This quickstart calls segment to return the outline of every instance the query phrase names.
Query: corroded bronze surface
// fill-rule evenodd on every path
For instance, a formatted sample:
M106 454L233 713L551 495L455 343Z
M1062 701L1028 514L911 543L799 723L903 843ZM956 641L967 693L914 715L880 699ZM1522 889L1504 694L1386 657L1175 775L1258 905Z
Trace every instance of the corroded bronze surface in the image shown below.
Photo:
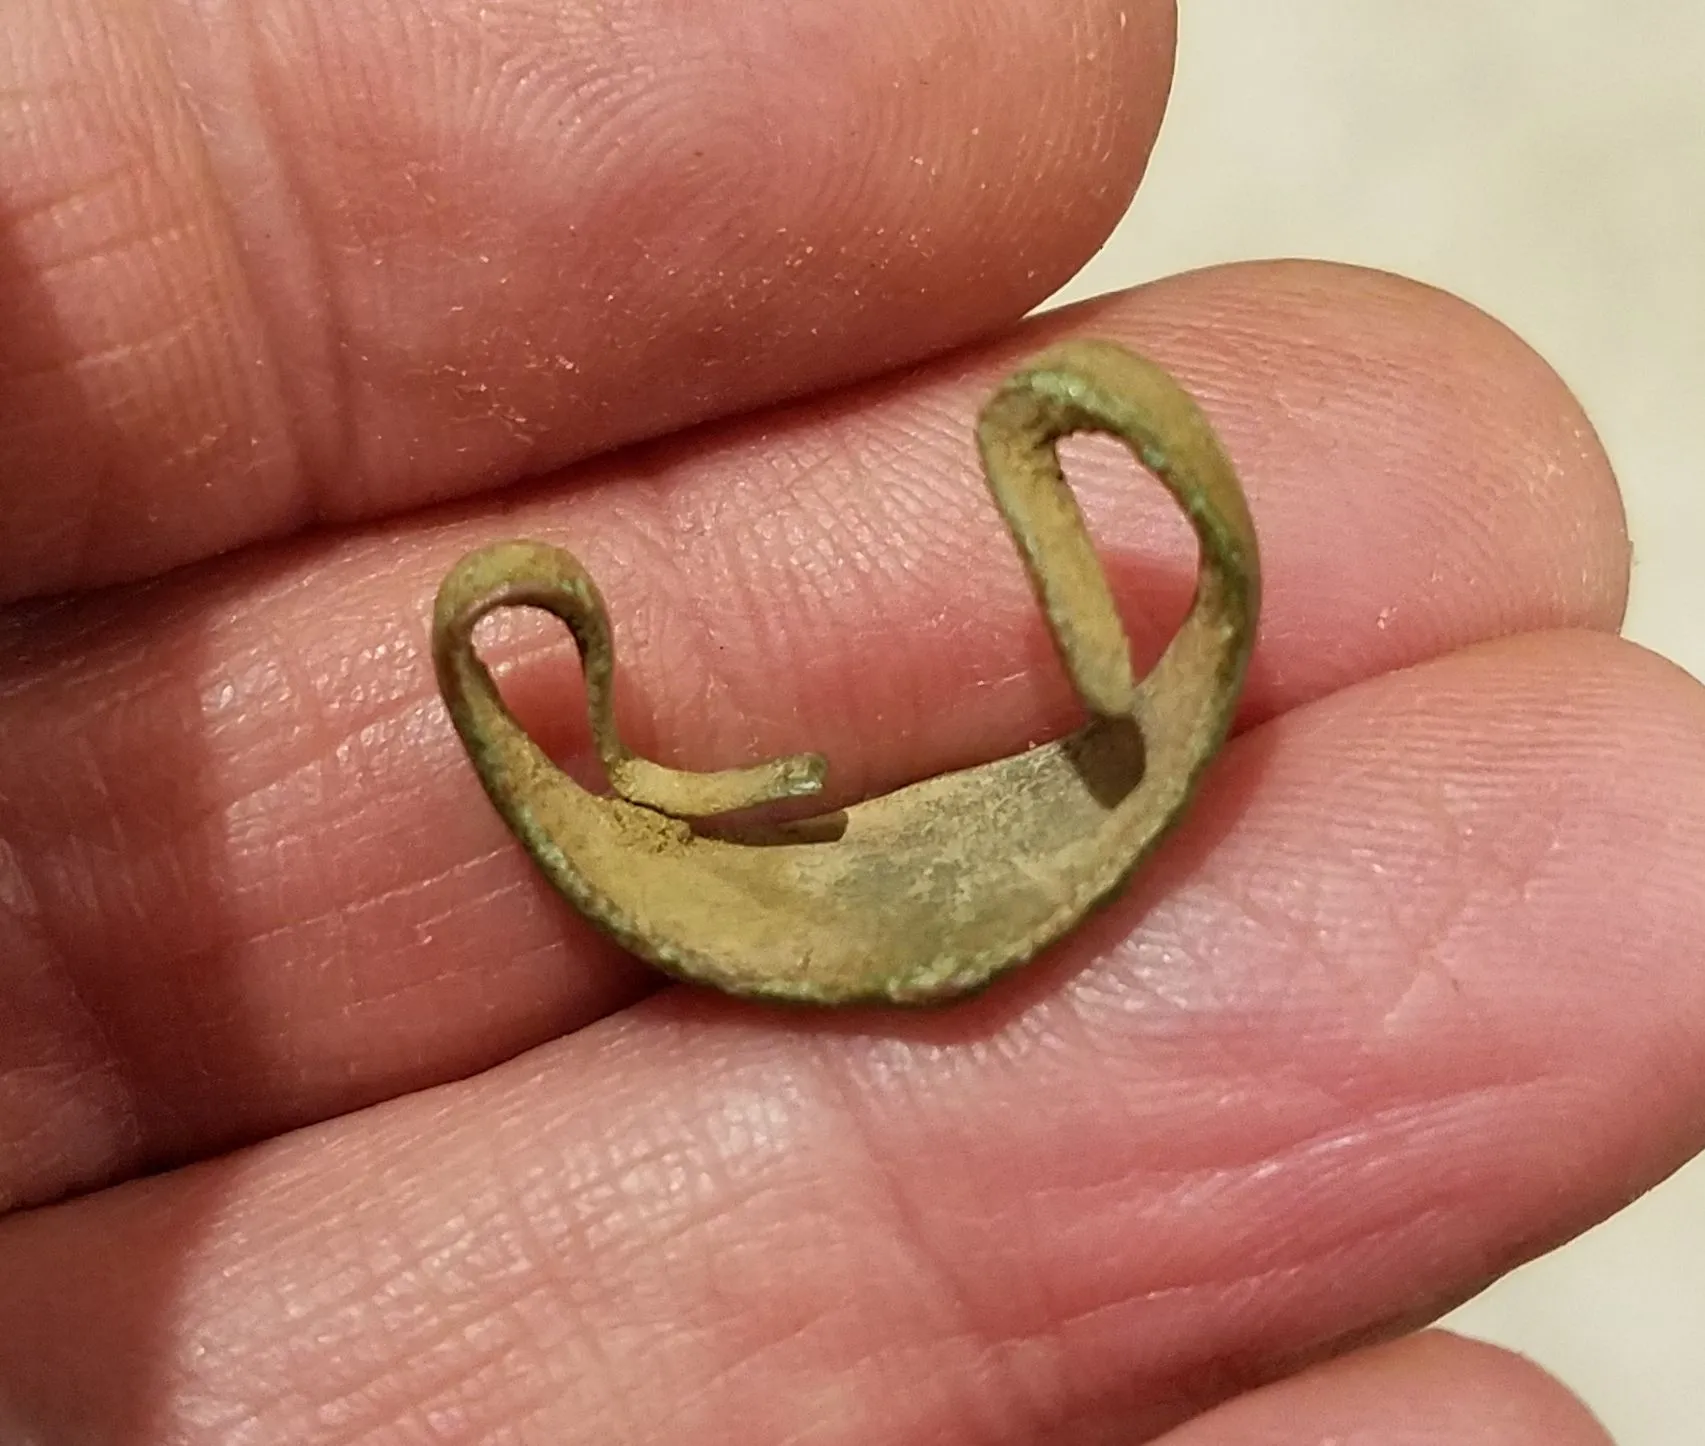
M593 581L570 554L537 542L500 542L463 558L440 587L434 625L435 664L447 706L490 798L551 881L585 916L627 948L672 974L740 995L818 1004L940 1002L977 989L1067 933L1096 905L1114 895L1179 815L1229 727L1256 629L1259 580L1256 538L1236 474L1197 406L1159 368L1107 342L1066 343L1034 359L994 393L976 431L990 489L1015 538L1066 668L1091 720L1069 737L999 761L930 779L820 818L785 824L699 831L688 821L821 791L826 763L810 753L718 773L679 772L633 756L617 736L612 710L613 655L607 614ZM1078 431L1113 434L1174 493L1200 540L1200 573L1191 612L1152 672L1137 682L1111 592L1057 458L1057 440ZM593 736L615 796L590 794L558 770L510 716L471 642L475 623L493 608L543 607L568 623L582 655Z

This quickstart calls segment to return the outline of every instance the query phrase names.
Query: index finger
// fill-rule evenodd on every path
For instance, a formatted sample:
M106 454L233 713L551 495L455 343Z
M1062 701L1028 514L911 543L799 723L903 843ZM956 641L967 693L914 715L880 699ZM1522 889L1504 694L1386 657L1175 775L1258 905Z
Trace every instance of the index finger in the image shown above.
M0 598L134 578L321 519L372 516L492 485L622 443L913 360L1022 315L1083 262L1123 211L1151 146L1171 73L1172 7L1163 0L990 0L973 8L886 0L775 7L723 0L683 7L643 0L386 5L118 8L23 0L0 50L0 288L8 318L0 359Z

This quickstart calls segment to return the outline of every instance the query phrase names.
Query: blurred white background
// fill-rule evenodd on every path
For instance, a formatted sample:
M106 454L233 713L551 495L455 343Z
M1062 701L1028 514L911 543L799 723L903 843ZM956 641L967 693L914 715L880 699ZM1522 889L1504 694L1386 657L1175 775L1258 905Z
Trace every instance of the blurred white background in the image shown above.
M1072 300L1207 263L1259 256L1306 256L1358 263L1415 276L1466 297L1510 324L1549 359L1582 398L1620 473L1630 515L1636 566L1628 635L1705 677L1705 93L1705 7L1672 0L1449 0L1381 5L1355 0L1181 0L1180 65L1173 106L1141 198L1109 246L1060 297ZM1559 1374L1593 1406L1622 1446L1698 1446L1705 1441L1705 1162L1701 1162L1591 1236L1515 1275L1451 1318L1454 1327L1521 1350Z

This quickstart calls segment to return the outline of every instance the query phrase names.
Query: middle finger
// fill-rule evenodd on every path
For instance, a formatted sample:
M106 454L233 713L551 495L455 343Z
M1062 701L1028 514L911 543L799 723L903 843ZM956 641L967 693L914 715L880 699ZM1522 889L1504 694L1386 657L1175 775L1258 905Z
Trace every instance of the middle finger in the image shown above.
M14 623L2 647L9 681L0 699L0 866L21 881L31 908L0 913L0 990L17 1003L0 1024L0 1137L10 1163L0 1199L44 1199L468 1073L608 1011L648 979L552 897L486 804L438 705L423 643L435 580L460 551L501 531L566 539L606 587L616 621L630 739L686 766L715 766L813 746L827 753L841 800L1005 752L1070 724L1071 702L1017 561L976 473L968 426L981 395L1021 356L1061 329L1104 332L1152 352L1202 396L1245 475L1264 542L1270 596L1245 717L1268 716L1360 678L1496 633L1551 626L1614 626L1627 559L1610 474L1562 385L1516 341L1474 312L1419 288L1330 267L1245 267L1180 279L1032 327L1024 335L901 381L613 460L590 479L534 491L501 516L484 512L299 546ZM1153 654L1185 604L1191 571L1185 532L1158 487L1092 453L1074 471L1140 653ZM549 746L583 755L584 733L561 635L516 626L493 652L509 664L508 693Z

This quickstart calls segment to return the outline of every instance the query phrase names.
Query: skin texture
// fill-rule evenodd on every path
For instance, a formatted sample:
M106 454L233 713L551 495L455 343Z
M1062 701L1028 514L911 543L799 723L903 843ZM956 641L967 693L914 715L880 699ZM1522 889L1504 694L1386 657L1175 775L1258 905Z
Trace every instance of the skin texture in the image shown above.
M0 360L10 403L0 443L0 475L25 478L0 509L0 575L6 595L139 576L318 520L379 516L489 487L633 440L908 361L1006 323L1064 281L1120 215L1146 160L1170 78L1171 10L1160 4L866 1L754 6L746 0L459 0L436 4L109 5L23 0L8 8L0 62L0 174L7 176L8 244L0 259L10 310Z
M0 42L7 332L0 340L0 578L0 1125L0 1439L89 1443L1071 1443L1598 1444L1595 1426L1553 1386L1508 1358L1440 1339L1372 1348L1614 1211L1705 1143L1705 698L1674 669L1617 640L1628 554L1611 470L1563 384L1509 333L1458 302L1389 278L1302 263L1225 267L1019 326L1018 314L1091 251L1137 178L1167 87L1172 16L1155 4L492 4L478 27L447 6L83 6L24 0ZM550 894L485 802L437 698L426 643L433 589L457 556L498 535L568 540L606 590L625 667L615 706L636 750L696 770L819 748L831 762L829 806L1013 751L1071 726L1072 695L964 440L963 419L1020 358L1069 335L1107 335L1154 357L1198 396L1244 479L1264 548L1264 620L1237 728L1189 818L1122 901L1014 980L946 1014L802 1019L651 984ZM1094 447L1067 456L1141 671L1184 612L1194 557L1166 501ZM479 639L514 711L571 771L592 763L573 651L559 629L502 619ZM691 186L693 139L716 166L809 177L809 187Z
M1609 1446L1609 1439L1591 1416L1533 1367L1510 1355L1434 1332L1400 1344L1375 1350L1248 1396L1164 1437L1164 1446Z

